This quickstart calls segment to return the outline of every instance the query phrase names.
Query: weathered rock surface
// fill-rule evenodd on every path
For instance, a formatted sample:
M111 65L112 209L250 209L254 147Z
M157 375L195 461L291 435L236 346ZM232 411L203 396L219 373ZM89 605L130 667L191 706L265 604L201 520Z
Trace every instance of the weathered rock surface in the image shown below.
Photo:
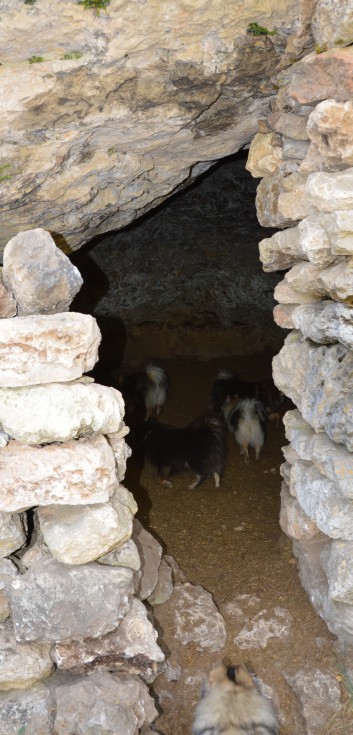
M352 0L318 0L315 10L315 14L313 18L312 25L315 41L320 48L348 45L352 44L353 40L352 22L353 18L353 11Z
M285 678L294 691L300 703L302 714L306 724L308 735L318 735L322 729L340 709L341 705L340 701L341 697L340 686L335 676L316 668L312 668L306 664L302 669L298 670L294 675L285 674Z
M265 238L259 243L260 259L263 265L263 270L266 272L284 270L305 259L304 253L299 241L299 234L298 227L294 227L277 232L270 238Z
M301 338L299 332L293 332L286 339L285 344L280 352L273 360L273 375L276 386L289 397L299 409L305 420L313 426L316 431L325 431L333 441L344 444L349 451L353 451L353 409L350 398L352 389L351 378L353 367L353 354L340 344L328 346L316 346L308 340Z
M45 684L39 684L35 685L29 690L14 690L7 692L0 692L0 731L2 735L19 735L22 733L25 735L52 735L53 731L54 709L51 693L49 688Z
M349 541L336 541L325 547L321 553L321 562L328 580L328 592L330 599L336 601L353 605L353 572L351 563L353 548L353 543Z
M314 207L320 212L332 213L338 210L351 210L353 207L353 194L352 190L353 184L353 168L348 168L342 171L332 172L314 172L308 176L305 186L305 196L308 206Z
M298 227L299 245L300 249L303 254L303 259L307 260L319 266L325 266L330 264L336 259L337 255L334 249L334 242L332 242L331 233L328 232L329 224L325 228L326 219L334 215L320 215L311 214L299 223Z
M157 711L152 698L149 694L146 685L137 678L122 674L113 675L101 672L94 672L91 676L83 678L75 678L68 684L55 687L56 711L54 729L55 735L75 735L80 732L84 735L106 735L110 733L117 735L137 735L143 725L153 722L157 715Z
M55 383L17 388L0 388L0 422L7 433L13 438L21 442L31 444L42 444L54 442L62 442L89 434L106 434L118 431L124 411L124 405L120 392L112 388L92 383L74 381L66 384Z
M281 163L282 159L282 146L280 137L272 133L257 133L254 137L250 145L246 168L251 173L254 178L261 177L274 173Z
M334 170L343 166L353 166L353 105L351 101L343 103L336 102L335 99L324 100L324 101L317 105L315 109L310 115L308 120L307 131L311 140L319 154L326 170ZM353 7L352 9L352 22L353 20Z
M139 553L135 543L131 538L120 547L114 549L97 559L96 561L102 565L127 567L135 571L140 570L141 563Z
M316 523L309 518L303 510L296 499L290 493L286 484L282 482L281 493L280 524L282 529L289 537L297 540L313 538L318 535L319 531Z
M303 418L298 410L286 412L284 419L286 436L291 442L291 452L295 451L297 458L312 462L317 469L334 483L342 495L353 500L353 487L352 483L353 469L353 454L344 447L332 441L325 432L316 433L312 428ZM287 448L285 448L285 455L288 461L293 463L294 459L288 456Z
M83 373L91 370L97 361L100 333L95 319L89 315L71 312L44 316L38 315L0 320L0 387L14 387L46 383L70 381L80 377Z
M7 291L4 285L0 281L0 318L9 318L15 316L17 312L17 305L15 300L12 294Z
M42 643L18 643L15 638L11 621L7 621L0 624L0 691L7 691L13 689L27 689L37 682L49 676L53 669L53 663L50 657L50 644Z
M292 67L281 74L281 88L277 96L277 103L280 108L288 108L293 112L300 111L302 107L328 99L333 99L344 102L352 99L353 87L353 77L352 73L353 63L353 49L350 47L330 50L320 54L314 53L307 55Z
M188 583L183 584L177 583L174 587L173 594L163 607L164 609L168 606L172 622L172 632L176 639L183 645L192 644L196 646L196 650L201 651L207 650L213 652L219 651L224 647L226 639L226 632L223 617L218 611L211 594L201 587ZM157 618L159 606L154 611Z
M296 53L307 47L311 12L307 11L304 26L301 9L294 0L247 0L240 6L231 2L221 5L206 1L202 7L189 5L187 13L180 13L178 5L167 15L158 1L123 7L115 0L99 15L79 4L59 0L50 8L43 2L14 4L7 1L3 3L1 38L4 111L1 136L3 142L1 192L3 206L2 243L34 222L51 231L59 233L72 249L100 233L123 227L209 167L210 163L235 152L255 135L258 119L267 112L277 69L291 63L284 51L291 34ZM278 31L268 46L268 38L246 33L252 21Z
M139 580L137 590L137 594L140 600L144 600L149 597L156 585L158 580L158 571L162 556L162 548L158 541L145 529L144 529L139 521L135 518L133 524L133 540L137 547L141 563L141 567L138 576Z
M4 250L3 263L3 278L5 287L13 294L17 302L18 310L18 315L39 314L51 314L67 311L74 297L81 287L83 282L82 278L77 268L71 263L69 259L56 245L49 232L40 228L19 233L8 242Z
M353 609L352 605L336 602L330 599L328 592L328 584L327 579L322 567L321 558L321 554L330 542L324 537L320 539L309 541L294 542L293 546L294 552L298 558L301 581L309 596L311 602L319 614L325 621L330 631L337 636L338 636L342 643L352 645L353 641Z
M76 673L84 673L94 670L123 671L133 675L138 675L148 682L152 682L164 667L164 655L157 643L157 634L147 616L147 611L142 602L135 598L130 609L116 629L104 636L97 638L87 638L82 641L74 641L68 644L56 644L52 653L52 658L60 669L69 669Z
M171 597L173 590L173 575L171 566L163 558L158 569L158 581L151 595L147 599L150 605L159 605L164 603Z
M26 539L27 524L25 516L21 514L0 513L0 558L7 556L21 547L25 543Z
M321 269L316 264L305 262L301 262L293 266L285 275L283 280L276 287L274 293L275 299L281 303L310 303L316 300L324 298L326 294L324 286L319 283L319 277L321 274Z
M341 303L337 303L327 300L309 304L297 306L292 313L293 325L307 338L319 344L332 344L339 342L350 350L353 345L353 309L349 306Z
M289 112L277 111L269 114L267 119L272 129L276 132L289 137L295 140L306 141L310 138L307 132L307 127L308 115L300 115Z
M79 566L67 566L53 559L46 559L38 562L31 567L27 573L15 579L10 585L9 592L13 623L17 641L66 642L88 636L98 637L114 629L130 608L130 599L133 592L133 572L125 568L107 567L93 563Z
M115 473L115 460L113 452L103 435L98 435L58 444L49 444L45 446L29 446L13 441L1 449L0 466L0 509L6 512L23 510L38 505L44 506L53 504L72 505L80 505L107 502L115 490L118 484Z
M8 559L2 559L0 562L0 622L6 619L10 614L10 608L8 598L8 589L11 582L18 574L18 570L14 563Z
M108 503L80 506L68 505L52 505L37 508L41 531L45 542L53 556L62 563L75 565L88 563L107 553L114 548L122 545L131 537L133 517L137 510L137 506L131 493L121 486L115 492Z
M289 490L295 496L307 516L312 519L320 530L329 537L334 539L353 540L353 500L347 498L341 494L337 485L323 475L310 463L299 460L294 463L291 468Z
M233 640L240 649L256 648L260 647L265 649L272 639L281 639L285 638L290 634L292 618L286 609L281 607L277 607L272 611L262 610L246 623L240 632Z
M276 324L281 327L288 330L294 328L294 324L292 318L292 314L297 305L295 304L278 304L273 310L273 317Z
M296 223L294 218L293 212L289 212L289 216L285 216L279 208L279 200L285 186L290 185L290 181L294 186L294 181L291 182L291 174L295 173L298 167L296 163L291 161L285 161L277 169L274 174L270 175L264 176L257 187L256 202L256 208L258 220L263 227L277 227L282 228L291 226ZM301 198L303 193L304 179L301 182ZM298 192L296 190L295 197L298 206ZM300 218L299 208L296 219ZM303 216L306 216L306 210Z

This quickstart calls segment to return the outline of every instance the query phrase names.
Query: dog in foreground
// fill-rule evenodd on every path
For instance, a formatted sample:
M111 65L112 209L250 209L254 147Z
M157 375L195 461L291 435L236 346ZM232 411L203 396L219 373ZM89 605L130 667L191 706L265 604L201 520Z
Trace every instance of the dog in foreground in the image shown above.
M219 487L224 468L226 448L226 427L222 417L204 416L185 427L181 428L159 423L151 419L144 425L144 457L152 464L157 467L158 481L167 486L173 487L169 476L189 470L196 474L194 482L189 486L192 490L202 483L208 475L213 475L215 486Z
M255 448L256 459L260 459L260 453L266 437L266 421L267 417L265 408L262 402L259 400L247 398L243 399L236 398L225 403L223 407L223 414L230 432L234 435L236 441L240 447L240 451L244 456L245 463L249 463L249 447Z
M192 735L279 735L279 726L270 701L260 693L247 669L242 665L231 668L221 664L212 669L209 675L207 683L196 708L192 730Z
M166 401L170 381L169 377L164 369L154 363L149 363L143 371L130 374L120 374L118 380L118 386L122 393L125 403L128 416L136 414L142 416L146 419L152 416L158 416Z

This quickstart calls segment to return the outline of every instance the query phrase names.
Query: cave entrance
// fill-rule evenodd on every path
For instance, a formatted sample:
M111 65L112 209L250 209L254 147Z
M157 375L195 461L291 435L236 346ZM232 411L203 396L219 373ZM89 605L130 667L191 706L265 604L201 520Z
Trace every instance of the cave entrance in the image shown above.
M160 420L180 427L207 410L210 388L219 368L236 368L242 378L253 381L271 377L271 357L281 348L284 333L273 323L273 290L281 275L263 273L258 254L258 242L273 233L258 224L255 207L256 183L245 169L247 152L243 151L217 164L193 184L127 228L95 240L72 257L84 277L84 286L72 308L95 315L104 336L95 378L101 382L114 385L117 370L138 368L155 358L172 377L171 391ZM279 526L282 449L285 440L283 427L269 422L260 461L245 465L233 438L229 436L226 468L219 490L210 478L193 491L188 486L193 477L177 474L170 489L157 483L155 469L142 463L138 452L129 461L125 483L138 501L140 520L179 564L188 581L210 591L225 621L228 642L222 652L186 646L176 639L169 603L153 607L170 668L153 683L162 713L157 725L165 735L190 732L192 714L203 674L221 657L233 662L243 660L273 688L283 717L283 735L293 735L293 722L297 733L304 733L296 699L282 672L299 670L302 661L320 663L320 668L332 668L332 639L325 625L316 615L299 581L291 544Z

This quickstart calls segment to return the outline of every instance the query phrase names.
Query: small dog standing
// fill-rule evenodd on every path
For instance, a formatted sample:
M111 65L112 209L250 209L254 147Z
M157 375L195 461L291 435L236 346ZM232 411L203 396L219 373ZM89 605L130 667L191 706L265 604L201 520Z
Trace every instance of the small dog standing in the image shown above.
M249 447L255 448L256 460L260 459L260 453L266 437L266 411L262 402L253 398L240 399L236 398L226 403L223 407L223 413L230 432L234 435L236 441L240 447L241 454L243 454L245 463L249 463Z
M186 427L181 428L159 423L151 419L144 425L144 455L149 462L157 467L158 475L158 481L167 486L172 487L169 477L189 469L196 474L196 480L189 486L192 490L202 483L208 475L213 475L216 487L218 487L224 470L226 447L226 437L225 424L222 417L205 416L193 422Z
M192 735L279 735L279 726L271 704L260 692L255 685L251 676L244 666L230 667L223 665L218 665L211 670L207 683L196 708L192 730Z
M238 398L243 399L248 398L260 400L264 405L266 410L267 416L270 421L275 421L278 427L280 419L280 407L284 400L284 396L276 387L272 379L263 380L254 382L240 380L239 376L232 370L221 369L218 373L211 390L210 399L210 407L219 412L228 400Z
M121 374L118 379L118 384L124 399L128 416L136 414L144 417L146 420L152 416L158 416L166 401L168 391L170 383L169 377L164 369L154 363L149 363L145 368L143 372L138 372L130 374Z

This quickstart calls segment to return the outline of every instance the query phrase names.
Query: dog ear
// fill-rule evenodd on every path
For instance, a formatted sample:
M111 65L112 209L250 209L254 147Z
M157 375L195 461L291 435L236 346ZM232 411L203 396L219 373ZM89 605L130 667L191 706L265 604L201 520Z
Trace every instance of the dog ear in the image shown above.
M245 666L245 665L241 664L235 668L235 681L237 685L242 686L247 689L251 689L255 687L252 677Z

